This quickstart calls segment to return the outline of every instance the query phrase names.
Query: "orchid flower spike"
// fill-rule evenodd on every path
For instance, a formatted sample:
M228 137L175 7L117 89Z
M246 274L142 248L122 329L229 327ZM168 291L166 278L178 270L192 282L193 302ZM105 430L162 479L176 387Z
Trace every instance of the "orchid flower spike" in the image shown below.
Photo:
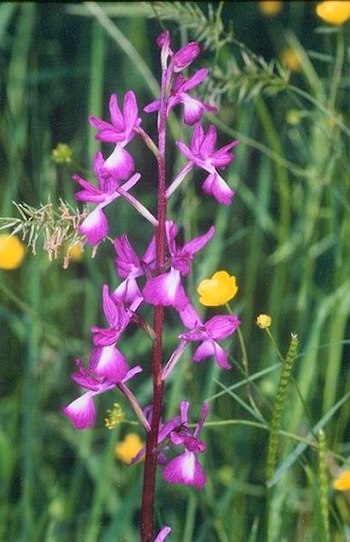
M238 141L233 141L215 152L215 147L217 139L217 130L215 126L211 125L206 133L201 125L197 124L194 129L191 142L191 148L181 141L177 141L177 145L190 162L209 173L202 186L203 191L212 196L220 203L228 206L231 202L234 192L227 184L217 171L217 168L223 169L235 158L229 151L238 144Z

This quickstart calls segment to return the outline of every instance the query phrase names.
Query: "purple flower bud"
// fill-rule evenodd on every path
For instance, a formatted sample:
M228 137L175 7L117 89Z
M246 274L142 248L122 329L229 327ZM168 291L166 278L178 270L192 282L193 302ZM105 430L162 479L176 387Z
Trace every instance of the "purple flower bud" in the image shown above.
M179 72L186 68L196 59L200 52L200 45L196 42L190 42L175 53L173 57L174 67L175 65L174 72Z

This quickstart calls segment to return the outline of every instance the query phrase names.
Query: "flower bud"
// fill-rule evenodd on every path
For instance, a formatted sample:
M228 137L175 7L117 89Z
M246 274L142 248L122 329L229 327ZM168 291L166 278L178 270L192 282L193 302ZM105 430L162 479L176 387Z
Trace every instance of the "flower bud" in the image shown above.
M176 52L173 59L175 68L174 69L175 72L179 72L188 67L195 59L199 55L200 51L200 45L196 42L191 42L186 45Z

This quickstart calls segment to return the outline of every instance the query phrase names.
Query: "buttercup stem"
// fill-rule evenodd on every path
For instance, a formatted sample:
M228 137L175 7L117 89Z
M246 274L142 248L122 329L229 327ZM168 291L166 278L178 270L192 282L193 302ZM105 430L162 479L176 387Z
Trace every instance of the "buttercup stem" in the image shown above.
M162 361L163 354L162 347L164 315L164 307L158 304L154 311L154 323L155 339L153 344L152 363L153 394L151 428L146 437L146 447L141 516L141 542L151 542L154 537L154 509L157 455L158 434L162 410L163 400ZM167 116L166 91L168 80L171 75L167 68L162 73L161 99L158 121L158 182L157 198L158 202L158 224L156 228L156 264L157 272L160 273L166 261L166 216L167 210L166 187L166 167L165 163Z

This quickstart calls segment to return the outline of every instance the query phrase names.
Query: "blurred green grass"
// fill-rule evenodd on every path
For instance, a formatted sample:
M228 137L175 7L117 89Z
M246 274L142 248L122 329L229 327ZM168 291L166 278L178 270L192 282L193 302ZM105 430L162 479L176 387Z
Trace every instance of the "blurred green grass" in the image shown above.
M195 262L192 289L201 280L222 267L236 275L240 289L231 307L240 315L249 364L250 388L260 416L252 409L238 338L231 342L233 370L222 374L212 362L193 367L188 358L179 366L167 389L166 417L173 415L182 397L190 397L194 407L209 398L211 408L210 423L204 431L208 485L203 493L165 485L159 477L157 522L173 526L172 540L188 542L267 540L265 465L270 422L280 370L278 356L268 336L255 325L255 316L264 311L273 317L272 333L284 356L288 348L291 331L299 335L300 347L284 409L277 470L281 476L269 492L272 519L269 540L327 540L321 524L316 431L321 423L327 436L329 466L346 463L349 451L348 390L350 283L349 232L349 101L348 28L329 29L314 17L314 2L285 3L283 11L277 18L264 18L255 2L228 2L211 6L215 13L222 8L223 29L208 16L200 34L206 44L203 63L213 70L212 86L204 90L209 94L220 87L221 113L210 120L219 126L222 142L238 137L237 159L223 174L237 193L231 208L220 208L189 184L174 197L170 213L183 225L186 238L196 234L215 221L217 235ZM83 261L62 269L62 257L51 263L42 249L35 257L28 252L23 268L12 272L1 271L0 460L0 540L129 542L137 539L142 473L142 464L127 468L115 460L113 446L133 426L126 423L110 433L103 426L104 413L119 397L100 397L98 425L82 434L72 429L60 409L78 393L70 378L75 357L87 358L90 345L89 327L100 321L100 288L104 282L115 284L110 248L105 245L92 260L87 249ZM152 100L156 85L147 73L147 67L158 72L155 38L162 28L146 2L99 5L61 3L9 3L0 5L0 61L1 65L0 174L1 217L15 215L12 200L38 206L62 197L74 205L72 173L89 168L91 157L98 148L86 119L88 114L104 115L109 94L134 89L142 105ZM345 498L328 487L332 541L345 540L350 518ZM119 205L114 225L116 236L131 228L131 238L140 248L150 235L128 205ZM171 2L158 9L178 46L187 39L197 39L195 16L179 25ZM292 47L302 61L299 71L291 73L289 83L274 70L272 75L257 59L278 60L285 47ZM122 347L130 362L147 365L150 344L139 334L126 340ZM54 165L50 153L59 141L70 144L75 163L65 166ZM142 405L150 401L150 385L141 377L138 393ZM177 321L172 319L166 341L169 352L177 333ZM138 190L150 208L154 208L147 184ZM257 55L249 57L253 67L242 60L242 44ZM236 42L220 45L231 24ZM148 160L143 149L136 149L139 168ZM144 177L152 179L155 164L149 164ZM208 14L208 3L191 3L201 9ZM108 21L100 10L113 11ZM248 92L238 99L244 83ZM181 129L173 118L174 134ZM145 119L149 130L153 119Z

